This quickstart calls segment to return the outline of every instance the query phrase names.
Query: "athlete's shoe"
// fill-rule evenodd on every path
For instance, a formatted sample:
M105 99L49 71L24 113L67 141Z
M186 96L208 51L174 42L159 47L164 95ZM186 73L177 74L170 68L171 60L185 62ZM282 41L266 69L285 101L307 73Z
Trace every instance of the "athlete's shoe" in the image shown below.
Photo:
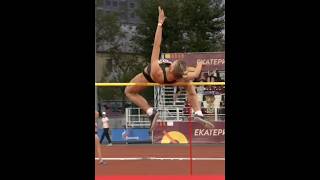
M150 124L150 129L153 130L154 130L157 120L158 119L160 114L157 110L153 109L153 112L151 116L149 116L150 122L151 126Z
M215 128L213 127L216 127L210 122L204 119L204 116L201 116L197 114L194 115L194 120L202 123L207 127Z

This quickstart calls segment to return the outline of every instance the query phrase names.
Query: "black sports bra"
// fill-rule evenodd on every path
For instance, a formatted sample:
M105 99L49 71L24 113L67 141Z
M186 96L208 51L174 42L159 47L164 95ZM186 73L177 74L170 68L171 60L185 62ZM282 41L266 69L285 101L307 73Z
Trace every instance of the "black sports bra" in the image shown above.
M163 72L164 78L164 83L167 84L175 83L176 81L177 80L171 81L169 81L167 80L165 68L169 67L172 63L170 61L166 60L160 60L160 63L159 64ZM154 83L154 82L150 75L151 71L151 65L150 63L147 67L147 71L146 73L144 69L143 72L143 74L146 79L150 82Z

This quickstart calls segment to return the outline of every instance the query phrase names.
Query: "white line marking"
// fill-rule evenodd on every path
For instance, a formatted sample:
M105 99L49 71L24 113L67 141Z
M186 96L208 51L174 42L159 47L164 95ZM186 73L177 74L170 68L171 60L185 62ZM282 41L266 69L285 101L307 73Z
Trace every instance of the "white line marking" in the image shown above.
M164 158L148 157L139 157L137 158L101 158L104 160L190 160L190 158ZM223 161L226 159L224 158L192 158L192 160L219 160ZM99 160L99 158L95 158L95 160Z

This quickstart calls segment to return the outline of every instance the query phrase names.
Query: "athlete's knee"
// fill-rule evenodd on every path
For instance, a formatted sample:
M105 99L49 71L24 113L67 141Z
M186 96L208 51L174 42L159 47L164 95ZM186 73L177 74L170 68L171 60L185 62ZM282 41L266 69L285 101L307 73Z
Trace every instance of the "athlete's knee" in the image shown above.
M190 90L188 92L187 90L187 95L192 96L196 96L197 95L196 91Z
M125 89L125 94L128 98L129 97L133 94L130 89L131 89L131 88L127 86Z

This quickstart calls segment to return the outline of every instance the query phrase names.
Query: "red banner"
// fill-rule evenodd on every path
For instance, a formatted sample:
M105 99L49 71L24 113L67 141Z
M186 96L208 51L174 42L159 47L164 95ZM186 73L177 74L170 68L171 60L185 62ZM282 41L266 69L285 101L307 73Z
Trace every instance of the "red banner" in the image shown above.
M198 122L173 122L173 124L167 124L159 123L153 132L153 143L164 144L174 144L176 143L185 144L189 143L189 136L191 132L192 134L192 144L204 144L225 143L225 122L214 122L215 128L209 128ZM192 133L189 128L189 123L192 123Z
M174 60L182 59L183 60L187 63L188 66L194 66L198 63L202 61L203 65L202 71L207 71L220 70L224 71L225 69L225 53L223 52L193 52L191 53L164 53L164 58L175 61Z

